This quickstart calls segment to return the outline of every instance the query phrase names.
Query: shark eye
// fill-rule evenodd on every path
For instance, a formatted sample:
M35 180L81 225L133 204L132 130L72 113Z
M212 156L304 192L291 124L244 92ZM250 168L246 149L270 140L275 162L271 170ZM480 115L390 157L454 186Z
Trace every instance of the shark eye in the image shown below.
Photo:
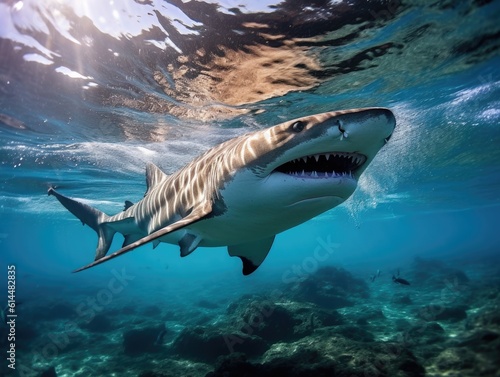
M291 129L295 132L298 133L302 131L305 128L306 124L305 122L301 121L296 121L291 125Z

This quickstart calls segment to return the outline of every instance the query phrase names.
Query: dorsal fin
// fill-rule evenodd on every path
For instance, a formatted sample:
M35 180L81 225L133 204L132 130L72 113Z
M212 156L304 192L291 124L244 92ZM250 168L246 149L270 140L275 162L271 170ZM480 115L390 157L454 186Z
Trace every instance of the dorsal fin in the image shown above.
M124 206L124 211L126 211L126 210L134 205L135 204L130 201L126 200Z
M164 180L167 176L161 169L152 163L148 163L146 167L146 179L147 189L144 195L145 196L147 195L152 188L160 182Z

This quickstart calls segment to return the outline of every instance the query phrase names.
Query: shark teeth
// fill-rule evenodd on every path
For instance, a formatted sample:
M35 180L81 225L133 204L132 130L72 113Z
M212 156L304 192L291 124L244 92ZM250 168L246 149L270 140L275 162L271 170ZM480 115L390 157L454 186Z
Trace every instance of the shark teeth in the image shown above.
M293 160L290 162L296 163L301 162L308 163L309 160L313 159L318 163L321 157L328 161L332 158L344 158L351 159L354 164L360 165L366 161L366 156L357 153L339 152L333 152L331 153L317 154L301 157Z
M288 174L297 177L301 177L322 178L332 178L345 177L349 177L353 178L352 172L346 172L338 173L334 172L330 173L326 172L318 172L314 171L310 172L303 171L301 172L292 172Z
M353 173L366 162L367 158L363 155L358 153L340 152L329 152L327 153L315 154L297 158L286 163L278 167L275 171L298 177L319 178L326 178L349 177L353 178Z

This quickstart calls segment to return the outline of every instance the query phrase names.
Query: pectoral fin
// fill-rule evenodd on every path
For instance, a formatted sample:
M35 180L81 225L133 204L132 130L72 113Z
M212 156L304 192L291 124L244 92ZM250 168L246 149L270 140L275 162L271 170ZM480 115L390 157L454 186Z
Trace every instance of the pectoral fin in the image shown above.
M206 202L204 206L194 209L189 215L174 223L156 231L126 246L111 254L93 262L72 272L78 272L90 268L126 253L138 247L164 236L169 233L190 225L201 220L209 215L212 211L212 206L210 202Z
M274 241L275 236L248 243L241 244L237 245L228 246L228 252L230 256L238 256L242 261L243 265L243 269L242 271L244 275L248 275L252 273L260 266L267 256L271 248Z

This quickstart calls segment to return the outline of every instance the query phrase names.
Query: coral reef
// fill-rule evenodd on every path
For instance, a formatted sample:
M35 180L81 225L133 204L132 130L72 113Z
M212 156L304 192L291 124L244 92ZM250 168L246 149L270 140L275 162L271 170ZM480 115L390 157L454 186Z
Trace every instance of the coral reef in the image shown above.
M417 259L404 272L412 285L394 284L387 273L376 279L364 279L344 269L331 266L320 268L313 274L224 302L220 297L211 301L208 294L179 306L151 303L142 307L128 304L113 306L88 318L75 317L75 307L69 300L38 307L27 303L23 309L28 317L45 310L40 321L31 323L19 332L23 355L20 362L30 366L34 376L72 375L76 377L116 374L122 376L147 377L189 376L194 377L301 376L378 376L417 377L426 375L495 376L500 367L500 286L484 278L471 278L463 271L439 261Z

